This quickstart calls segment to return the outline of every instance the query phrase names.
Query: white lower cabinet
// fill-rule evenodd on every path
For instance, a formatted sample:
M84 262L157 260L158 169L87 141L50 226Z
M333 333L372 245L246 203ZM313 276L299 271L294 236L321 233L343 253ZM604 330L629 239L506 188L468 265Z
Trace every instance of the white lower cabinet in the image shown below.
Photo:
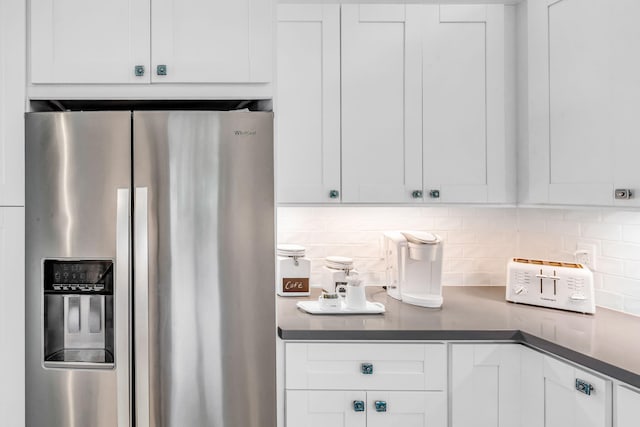
M618 385L616 388L615 413L615 423L616 427L637 427L640 423L640 393L622 385Z
M452 344L451 349L451 426L456 427L512 427L519 425L520 411L520 344Z
M612 381L537 351L522 347L522 361L521 376L523 388L522 398L523 406L522 427L612 427Z
M285 394L285 427L469 427L640 427L640 390L579 366L516 343L395 343L371 342L343 343L286 343Z
M444 343L423 344L367 343L286 343L285 391L286 395L285 416L287 427L350 427L354 426L381 427L447 427L447 349Z
M287 426L294 427L409 427L446 426L446 417L447 409L446 394L442 392L356 391L342 391L332 390L328 391L310 390L286 390Z

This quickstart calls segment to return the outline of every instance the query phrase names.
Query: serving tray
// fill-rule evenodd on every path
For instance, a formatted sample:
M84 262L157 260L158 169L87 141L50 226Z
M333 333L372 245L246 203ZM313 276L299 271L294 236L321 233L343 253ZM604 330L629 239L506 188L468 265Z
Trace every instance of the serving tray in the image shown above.
M340 308L326 308L321 306L319 301L300 301L296 303L298 308L310 314L319 314L323 315L334 314L381 314L385 312L385 307L382 303L366 301L366 307L362 309L356 309L348 308L341 302Z

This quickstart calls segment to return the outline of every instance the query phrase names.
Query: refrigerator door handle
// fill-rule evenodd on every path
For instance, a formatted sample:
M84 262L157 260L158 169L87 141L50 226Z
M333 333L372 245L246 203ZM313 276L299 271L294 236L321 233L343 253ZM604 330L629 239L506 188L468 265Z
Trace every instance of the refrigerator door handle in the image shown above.
M130 390L131 392L129 351L130 345L130 285L130 194L130 190L126 188L117 188L116 217L116 258L115 263L116 267L115 288L115 317L114 321L115 331L115 360L117 368L117 418L119 427L127 427L131 425Z
M135 267L134 271L135 277L134 283L135 325L135 390L136 426L145 427L150 426L149 369L149 277L148 263L149 259L148 242L148 189L144 187L135 187L134 234L134 257Z

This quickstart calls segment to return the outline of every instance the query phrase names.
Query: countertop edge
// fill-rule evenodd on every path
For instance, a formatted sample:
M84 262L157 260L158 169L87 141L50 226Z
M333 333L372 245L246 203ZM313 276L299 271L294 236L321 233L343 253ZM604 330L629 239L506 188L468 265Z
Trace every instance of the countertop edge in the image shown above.
M283 330L279 325L277 329L279 338L288 341L317 341L321 340L332 341L451 341L508 341L520 344L555 355L640 389L640 375L623 369L576 351L520 330L404 330L400 331L322 330Z

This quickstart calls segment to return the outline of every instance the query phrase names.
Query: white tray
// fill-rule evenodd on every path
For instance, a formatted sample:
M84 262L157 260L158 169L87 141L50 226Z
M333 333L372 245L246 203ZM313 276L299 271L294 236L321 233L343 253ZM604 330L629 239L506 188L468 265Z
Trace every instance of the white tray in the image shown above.
M340 308L326 308L321 306L319 301L301 301L297 302L297 307L306 312L312 314L380 314L385 312L385 307L382 303L366 301L366 307L362 309L353 309L345 307L341 302Z

